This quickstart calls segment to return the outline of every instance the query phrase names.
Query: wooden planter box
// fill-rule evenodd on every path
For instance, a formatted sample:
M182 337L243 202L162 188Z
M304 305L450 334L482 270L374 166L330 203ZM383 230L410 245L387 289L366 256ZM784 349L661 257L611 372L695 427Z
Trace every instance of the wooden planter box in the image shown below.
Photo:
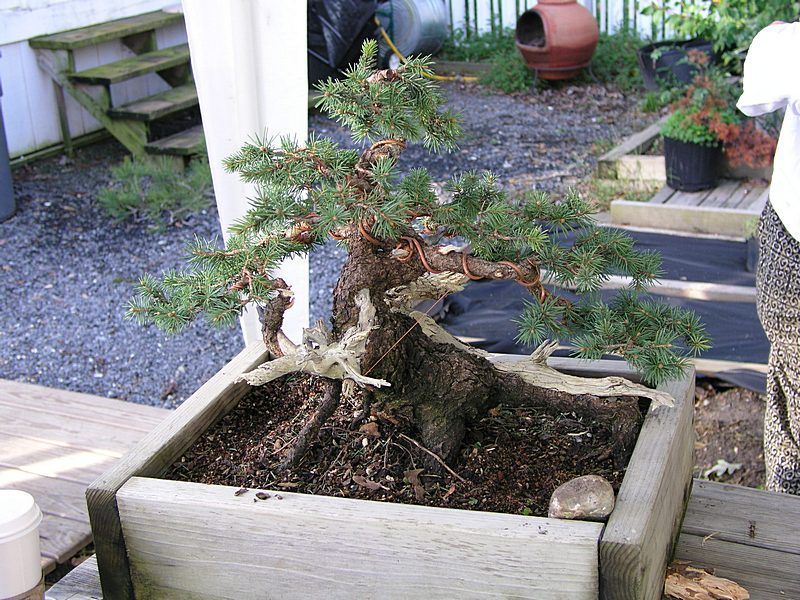
M690 491L693 460L693 408L694 374L664 387L675 399L675 408L658 407L647 414L608 524L415 506L287 493L255 503L253 491L236 497L234 488L156 479L215 422L236 405L248 388L233 381L268 358L263 344L249 346L179 407L86 492L104 596L109 599L232 598L440 598L505 597L545 599L661 599L665 568L678 534ZM554 367L582 375L632 374L620 362L550 359ZM498 356L496 360L518 360L525 357Z

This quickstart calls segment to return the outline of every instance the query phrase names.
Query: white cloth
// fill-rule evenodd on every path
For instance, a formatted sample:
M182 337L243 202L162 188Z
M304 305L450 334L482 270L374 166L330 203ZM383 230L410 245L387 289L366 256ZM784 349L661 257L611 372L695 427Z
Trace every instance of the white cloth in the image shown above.
M770 201L787 231L796 239L800 240L800 69L796 61L800 61L800 23L771 24L757 34L750 45L744 65L743 92L737 103L737 108L746 115L755 116L786 108L775 156L773 173L770 191Z

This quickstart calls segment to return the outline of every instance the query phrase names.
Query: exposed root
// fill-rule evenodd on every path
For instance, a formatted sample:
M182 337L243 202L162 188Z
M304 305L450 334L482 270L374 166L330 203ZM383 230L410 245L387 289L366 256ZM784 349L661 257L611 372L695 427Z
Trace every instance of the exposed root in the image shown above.
M336 380L329 382L323 398L317 410L298 434L284 460L276 470L282 472L297 465L316 439L321 427L333 414L340 402L342 393L342 381Z

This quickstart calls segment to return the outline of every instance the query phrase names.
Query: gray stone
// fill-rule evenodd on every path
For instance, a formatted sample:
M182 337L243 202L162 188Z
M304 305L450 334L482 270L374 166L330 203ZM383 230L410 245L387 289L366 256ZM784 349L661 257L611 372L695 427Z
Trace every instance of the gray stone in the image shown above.
M575 478L559 486L553 493L550 501L548 514L549 518L595 520L602 521L607 519L615 506L615 496L611 484L603 477L596 475L588 475Z

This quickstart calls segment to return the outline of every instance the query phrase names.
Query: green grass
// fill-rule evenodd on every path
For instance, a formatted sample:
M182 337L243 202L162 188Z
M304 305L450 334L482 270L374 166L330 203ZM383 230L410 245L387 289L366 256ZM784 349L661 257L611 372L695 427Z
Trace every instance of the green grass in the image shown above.
M176 170L173 163L164 157L160 157L139 161L126 157L122 162L111 168L112 181L98 194L98 203L117 223L129 219L147 221L153 229L160 229L182 221L192 214L210 206L211 176L207 158L194 158L188 168L182 171Z
M530 90L535 80L515 46L513 29L506 28L501 31L467 35L463 30L457 30L452 37L447 40L439 56L443 61L492 62L492 70L479 81L484 85L508 93ZM637 49L646 43L636 33L620 31L613 34L601 33L592 62L592 69L595 76L600 82L614 85L624 92L628 92L640 89L642 84L636 55Z
M610 205L613 200L622 199L630 201L647 202L659 188L661 184L642 181L638 182L621 179L603 179L592 176L579 183L577 187L582 196L592 201L600 212L610 210Z

